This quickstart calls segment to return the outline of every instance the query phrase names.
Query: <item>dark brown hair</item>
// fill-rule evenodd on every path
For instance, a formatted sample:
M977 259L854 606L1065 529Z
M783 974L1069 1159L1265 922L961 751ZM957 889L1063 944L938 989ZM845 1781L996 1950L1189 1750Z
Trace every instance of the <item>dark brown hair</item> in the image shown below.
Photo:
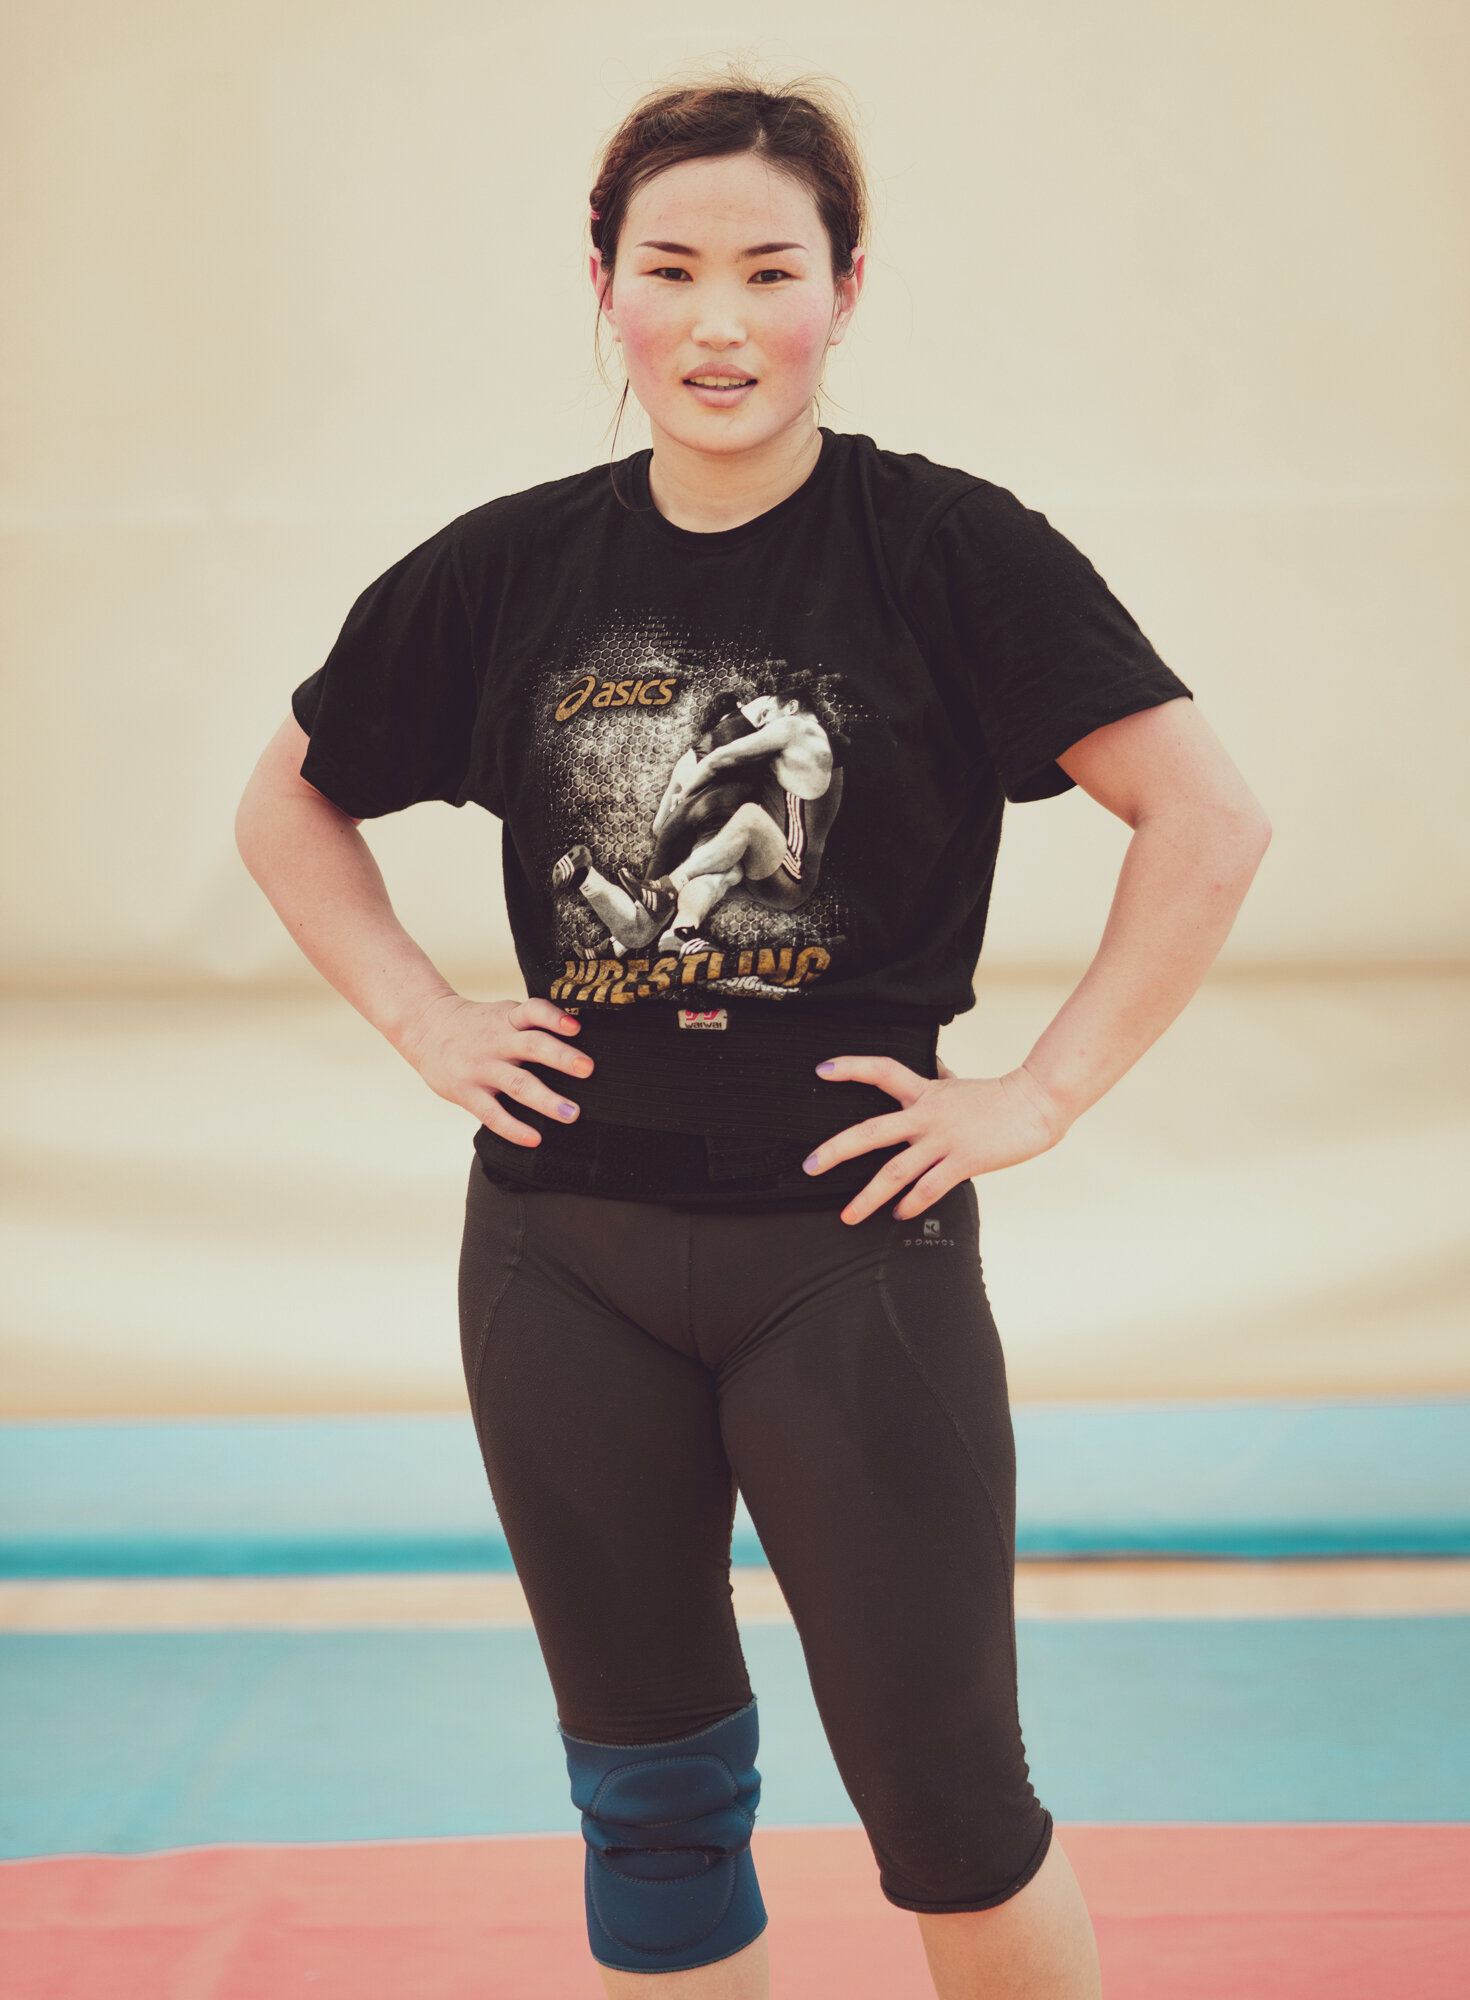
M605 147L590 196L592 242L611 276L619 235L632 195L657 174L690 160L751 152L802 184L812 196L830 240L834 279L848 277L853 270L853 253L866 236L868 200L859 150L851 120L825 87L808 79L771 88L733 69L715 81L657 88L632 108Z

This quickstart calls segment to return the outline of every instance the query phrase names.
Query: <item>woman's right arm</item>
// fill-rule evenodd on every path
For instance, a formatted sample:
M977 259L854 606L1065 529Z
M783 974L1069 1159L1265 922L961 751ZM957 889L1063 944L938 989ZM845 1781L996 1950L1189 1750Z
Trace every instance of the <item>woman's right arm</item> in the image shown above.
M235 822L236 843L244 863L302 952L335 989L397 1049L438 1095L461 1106L497 1133L525 1146L540 1144L540 1134L511 1116L500 1100L508 1097L566 1123L577 1110L521 1065L530 1061L577 1078L591 1073L592 1060L559 1038L576 1034L578 1023L548 999L480 1003L459 995L399 923L378 866L356 822L299 775L309 738L290 714L262 754L241 799Z

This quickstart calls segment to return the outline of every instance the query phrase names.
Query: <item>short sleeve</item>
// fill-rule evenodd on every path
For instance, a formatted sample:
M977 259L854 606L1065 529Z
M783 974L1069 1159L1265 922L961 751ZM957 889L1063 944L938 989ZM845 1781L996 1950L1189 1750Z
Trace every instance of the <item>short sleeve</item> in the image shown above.
M471 620L456 561L454 522L387 569L354 603L324 664L292 692L292 712L310 740L300 774L349 816L362 819L381 816L430 799L462 804L478 703Z
M968 695L1007 799L1020 802L1055 796L1073 784L1055 760L1082 737L1114 720L1192 693L1167 666L1085 556L1038 512L1027 508L1005 489L981 482L945 510L924 544L913 584L915 616L921 632L948 657L949 670Z

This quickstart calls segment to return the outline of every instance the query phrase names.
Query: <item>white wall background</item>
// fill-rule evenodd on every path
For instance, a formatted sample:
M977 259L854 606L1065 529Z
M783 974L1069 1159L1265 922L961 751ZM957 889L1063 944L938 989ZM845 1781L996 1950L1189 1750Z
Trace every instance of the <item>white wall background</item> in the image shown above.
M591 305L582 270L586 186L597 141L640 89L678 64L731 51L843 79L863 110L878 201L875 255L858 329L836 359L830 421L1008 484L1083 546L1199 698L1273 814L1278 838L1228 952L1237 963L1438 960L1465 956L1470 865L1462 773L1470 720L1462 603L1467 521L1465 9L1451 0L975 0L898 9L883 0L747 0L735 45L689 39L670 0L510 5L507 0L23 0L9 11L3 227L13 294L3 364L4 695L0 718L1 973L13 982L313 980L235 856L230 821L251 764L362 586L414 542L464 508L602 457L611 400L591 372ZM1010 814L989 961L1072 964L1098 935L1124 833L1079 795ZM405 922L449 970L492 969L507 957L492 820L431 805L370 829Z

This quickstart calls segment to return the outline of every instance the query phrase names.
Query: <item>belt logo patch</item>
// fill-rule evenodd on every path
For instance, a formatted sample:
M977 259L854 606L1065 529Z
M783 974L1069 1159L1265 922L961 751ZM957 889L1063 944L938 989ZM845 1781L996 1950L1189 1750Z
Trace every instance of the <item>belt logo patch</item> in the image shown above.
M678 1013L680 1029L709 1030L721 1031L728 1029L728 1010L724 1008L701 1010L679 1008Z

